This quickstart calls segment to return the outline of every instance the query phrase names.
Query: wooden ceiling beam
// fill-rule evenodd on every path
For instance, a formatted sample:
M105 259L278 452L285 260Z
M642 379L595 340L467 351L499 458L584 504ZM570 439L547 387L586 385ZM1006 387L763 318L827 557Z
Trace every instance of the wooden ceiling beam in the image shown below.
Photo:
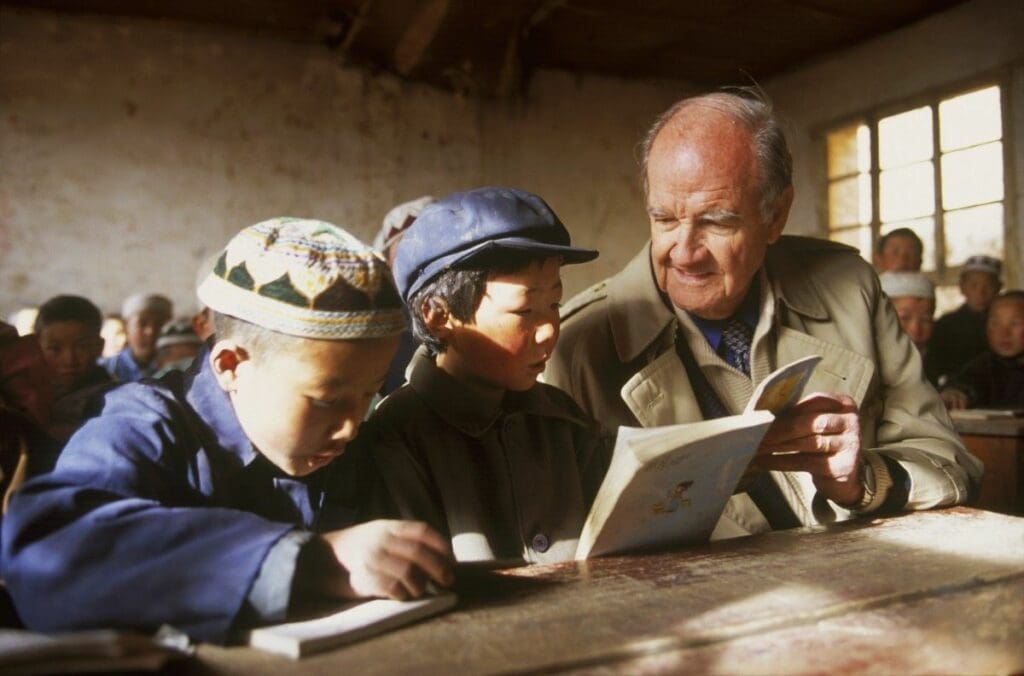
M364 0L360 7L358 12L352 21L339 47L342 53L347 53L350 49L356 38L362 29L366 24L367 18L374 4L374 0Z
M426 0L421 6L415 17L409 24L396 45L393 54L393 62L396 69L402 76L407 76L418 66L427 50L434 40L442 24L450 4L450 0Z

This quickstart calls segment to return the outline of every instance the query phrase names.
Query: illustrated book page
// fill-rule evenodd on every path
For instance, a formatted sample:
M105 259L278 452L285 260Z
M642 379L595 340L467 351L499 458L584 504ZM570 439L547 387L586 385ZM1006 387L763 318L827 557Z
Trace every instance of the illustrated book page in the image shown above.
M652 428L620 427L610 466L585 522L576 552L576 560L622 551L670 545L696 544L707 540L775 416L793 406L802 396L804 387L821 357L814 355L791 363L773 372L757 387L744 414L711 420Z

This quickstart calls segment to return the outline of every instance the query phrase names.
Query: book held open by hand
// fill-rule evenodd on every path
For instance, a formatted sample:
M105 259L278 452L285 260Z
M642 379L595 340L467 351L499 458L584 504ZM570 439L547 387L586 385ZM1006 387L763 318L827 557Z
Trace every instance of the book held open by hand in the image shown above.
M793 406L802 396L804 387L821 357L816 355L798 360L776 370L760 383L743 414L699 422L651 428L620 427L611 463L584 525L576 551L576 559L635 549L672 545L696 544L707 540L776 415Z

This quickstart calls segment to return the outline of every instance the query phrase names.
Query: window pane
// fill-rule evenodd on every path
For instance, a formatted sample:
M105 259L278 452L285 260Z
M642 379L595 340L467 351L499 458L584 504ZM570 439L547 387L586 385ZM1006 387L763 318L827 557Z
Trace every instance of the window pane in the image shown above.
M946 213L944 217L946 250L946 262L948 266L957 266L962 264L970 255L987 254L1001 259L1004 255L1003 236L1003 204L996 203Z
M1002 146L1001 141L943 155L941 159L942 173L942 201L944 209L952 209L1001 200L1003 196L1003 177Z
M933 156L932 121L931 108L927 106L882 119L878 122L879 144L879 160L880 168L885 169L902 166L928 159Z
M932 271L936 269L935 236L934 218L929 217L924 218L886 224L880 228L880 235L884 235L898 228L908 228L914 231L922 241L923 245L922 262L922 271Z
M830 239L856 248L860 251L862 257L868 261L872 261L871 234L870 228L865 226L858 226L858 227L838 229L830 232Z
M866 125L857 123L831 132L827 135L828 177L832 178L870 171L870 133Z
M945 100L939 106L940 145L943 152L1000 139L1002 135L1001 122L1000 91L998 86L994 86Z
M880 176L880 220L885 223L934 214L934 174L932 162L923 162L906 167L882 172Z
M862 174L832 182L829 186L828 198L830 227L845 226L856 224L866 225L870 223L871 217L871 194L870 175Z

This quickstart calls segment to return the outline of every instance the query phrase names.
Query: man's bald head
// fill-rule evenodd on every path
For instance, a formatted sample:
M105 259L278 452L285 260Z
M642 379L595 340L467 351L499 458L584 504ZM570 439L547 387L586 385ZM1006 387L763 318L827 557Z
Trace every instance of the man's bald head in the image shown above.
M701 119L708 113L726 115L747 130L757 161L760 175L761 209L763 218L770 218L780 195L792 182L792 160L784 134L770 104L753 91L740 89L740 93L718 92L682 99L665 111L650 128L641 144L641 174L645 195L649 192L648 164L652 147L663 130L667 127L687 126Z

